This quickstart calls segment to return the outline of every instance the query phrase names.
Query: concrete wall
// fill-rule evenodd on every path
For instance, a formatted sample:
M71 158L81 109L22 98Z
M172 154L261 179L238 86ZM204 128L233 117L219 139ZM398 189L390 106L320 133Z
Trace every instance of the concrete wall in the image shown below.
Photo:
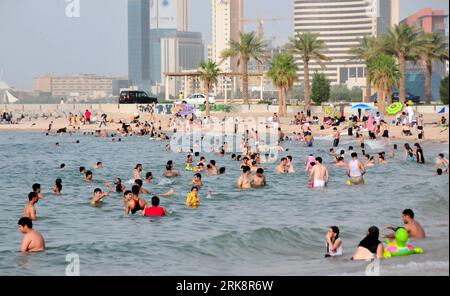
M49 113L61 113L76 112L83 113L87 108L94 114L101 112L110 113L125 113L132 114L139 111L137 105L131 104L50 104L0 104L0 112L6 111L16 113L30 113L34 114ZM268 112L273 113L278 111L278 105L273 105L256 104L252 105L233 105L232 112L258 112L256 113ZM427 114L433 114L443 107L449 107L445 105L428 105L426 106L415 106L413 107L416 112ZM302 106L288 106L288 113L306 112L305 108ZM312 106L312 114L322 113L322 106ZM356 110L352 110L350 106L346 106L345 111L347 114L356 113Z

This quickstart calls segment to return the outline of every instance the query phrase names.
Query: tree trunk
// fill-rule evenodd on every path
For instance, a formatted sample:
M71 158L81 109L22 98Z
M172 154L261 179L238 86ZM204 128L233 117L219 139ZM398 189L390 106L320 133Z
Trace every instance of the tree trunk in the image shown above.
M206 98L205 103L205 112L206 116L208 116L210 115L210 111L209 96L210 89L209 88L209 84L210 83L206 82L203 84L205 85L204 90L205 88L205 94Z
M242 71L242 85L243 91L242 89L243 95L243 104L248 105L249 103L248 83L248 71L247 64L248 66L248 61L246 57L244 57L241 59Z
M424 63L426 63L425 82L425 97L424 99L426 104L430 104L431 102L431 84L432 68L432 64L430 60L428 60Z
M283 87L283 91L284 111L285 116L288 116L287 109L287 88L285 87Z
M371 81L369 72L366 67L367 74L366 72L366 87L364 101L366 103L370 103L371 101Z
M399 91L399 98L400 102L404 103L405 102L406 94L406 83L405 79L406 65L406 61L405 56L401 53L399 56L399 64L400 72Z
M279 87L279 109L278 113L280 117L284 117L285 116L284 113L284 102L283 91L283 87Z
M310 89L309 70L309 65L307 60L305 58L304 61L304 100L307 111L307 113L309 113L310 115L311 110L311 106Z
M379 111L379 112L384 114L385 110L384 101L384 92L382 90L378 90L377 88L377 103Z
M386 99L386 103L385 107L391 105L392 103L392 91L388 89L385 90Z

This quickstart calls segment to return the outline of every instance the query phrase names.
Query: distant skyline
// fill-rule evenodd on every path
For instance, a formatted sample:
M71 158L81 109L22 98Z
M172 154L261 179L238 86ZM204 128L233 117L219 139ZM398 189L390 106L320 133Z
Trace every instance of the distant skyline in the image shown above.
M70 18L66 16L65 11L68 4L65 0L0 0L0 35L2 39L0 47L0 79L17 88L31 88L33 77L48 73L67 75L82 73L108 74L116 76L124 76L127 72L127 0L80 0L80 18ZM277 17L293 17L293 0L245 0L245 17L254 19L259 16L272 18ZM205 46L211 42L211 0L191 0L191 30L202 33ZM401 13L400 20L425 7L448 10L448 0L400 0ZM293 23L288 21L281 21L274 23L266 23L265 28L266 37L275 37L275 44L284 44L293 33ZM257 30L257 24L245 24L245 31Z

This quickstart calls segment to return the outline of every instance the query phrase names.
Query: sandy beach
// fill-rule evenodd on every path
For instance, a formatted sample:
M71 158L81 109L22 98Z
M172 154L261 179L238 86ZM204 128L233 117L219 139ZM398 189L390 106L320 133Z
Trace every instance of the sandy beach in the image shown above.
M101 129L105 129L109 132L114 132L121 127L120 121L130 123L133 117L132 113L108 113L109 122L107 127L99 128L99 123L94 121L89 125L80 124L70 127L67 118L52 119L54 118L23 119L19 124L0 124L0 132L5 131L33 131L46 132L52 120L52 133L59 129L67 127L67 131L93 131ZM446 117L448 123L448 114L423 114L424 118L425 141L439 143L449 143L449 133L447 128L442 128L439 123L442 116ZM249 121L272 116L274 112L245 112L233 113L211 112L211 117L221 120L225 117L241 118L246 121ZM396 126L390 123L390 139L396 140L419 141L416 128L411 128L412 136L406 136L402 135L402 125ZM295 113L290 113L286 118L280 118L280 126L282 131L287 135L301 131L301 126L292 124ZM324 136L332 134L332 128L326 128L323 130L319 129L325 114L317 113L312 115L319 116L320 124L310 126L314 136ZM155 114L155 122L161 121L162 131L170 133L172 130L168 127L169 120L174 115L169 115ZM150 121L150 115L147 113L140 113L140 122ZM347 133L347 124L340 124L339 129L343 135ZM384 119L389 123L395 119L394 116L388 116ZM221 132L217 129L215 130L210 128L208 131L215 132ZM347 118L353 114L345 114Z

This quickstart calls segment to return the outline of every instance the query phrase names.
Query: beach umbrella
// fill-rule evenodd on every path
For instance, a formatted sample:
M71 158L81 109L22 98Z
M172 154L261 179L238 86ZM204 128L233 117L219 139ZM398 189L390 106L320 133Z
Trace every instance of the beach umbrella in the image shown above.
M395 115L399 113L403 110L404 106L402 103L398 102L390 105L389 106L386 110L386 113L389 115Z
M368 105L364 104L357 104L351 107L353 108L350 109L357 109L368 110L372 108Z
M446 107L442 107L441 109L436 112L439 114L448 113L448 109Z

